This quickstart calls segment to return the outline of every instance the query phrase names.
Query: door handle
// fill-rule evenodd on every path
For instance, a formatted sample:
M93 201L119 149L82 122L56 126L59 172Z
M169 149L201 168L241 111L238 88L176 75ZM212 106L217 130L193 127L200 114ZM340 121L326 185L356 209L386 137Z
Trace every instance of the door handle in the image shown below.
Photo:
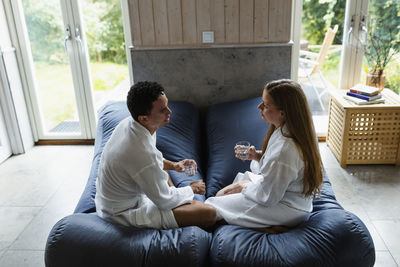
M81 36L81 33L79 24L76 24L75 29L75 38L78 42L80 47L80 51L83 52L83 48Z
M367 15L363 14L362 14L360 19L359 28L359 38L358 38L362 47L365 47L367 43L367 33L368 35L367 26Z
M68 24L65 29L65 33L64 46L66 52L68 52L67 49L67 41L71 40L72 39L71 28L70 30L70 25Z
M350 26L349 30L347 34L348 35L347 38L348 36L347 40L348 44L351 44L351 38L353 31L354 27L355 15L352 15L351 21L350 22Z

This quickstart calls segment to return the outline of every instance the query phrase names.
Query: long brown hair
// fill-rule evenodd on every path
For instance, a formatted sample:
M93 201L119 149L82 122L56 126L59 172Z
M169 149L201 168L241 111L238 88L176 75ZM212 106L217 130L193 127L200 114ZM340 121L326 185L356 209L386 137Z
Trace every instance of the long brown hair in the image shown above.
M289 135L282 133L285 136L293 139L302 156L304 163L304 184L303 193L307 196L314 196L319 193L320 187L323 181L322 176L322 163L319 151L311 114L306 97L300 85L294 81L288 80L276 80L265 85L264 89L273 100L276 107L284 113L284 121L281 126L286 125ZM271 124L268 131L263 145L262 152L264 154L271 136L276 128Z

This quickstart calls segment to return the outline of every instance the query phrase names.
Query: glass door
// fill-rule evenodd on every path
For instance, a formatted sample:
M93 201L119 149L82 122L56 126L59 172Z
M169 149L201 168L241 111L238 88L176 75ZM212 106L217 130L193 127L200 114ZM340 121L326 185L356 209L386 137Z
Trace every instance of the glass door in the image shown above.
M85 41L87 45L88 52L89 66L91 82L93 86L94 108L97 111L108 101L126 100L127 93L130 87L129 74L126 55L123 25L123 20L120 0L81 0L75 4L79 4L80 14L85 34Z
M96 112L106 101L126 98L126 92L129 88L129 77L125 51L121 9L119 0L22 0L17 2L11 1L14 14L23 13L20 19L23 26L17 28L20 41L21 50L26 48L24 64L36 129L36 139L91 139L95 137Z
M313 117L314 125L317 132L318 136L326 136L328 127L329 91L339 87L340 65L342 53L344 45L343 39L345 27L345 19L346 1L342 0L330 0L326 1L314 0L304 0L302 8L302 21L299 60L298 79L307 97Z
M348 89L358 83L365 84L367 73L374 69L374 62L387 59L385 70L385 87L389 88L398 93L400 85L400 55L394 52L400 50L400 2L389 0L356 0L352 1L338 0L303 0L303 6L299 64L298 79L306 93L312 111L315 127L319 136L326 136L328 121L329 90Z
M76 37L71 5L68 1L50 0L22 0L22 8L27 34L26 39L28 60L26 69L28 73L29 89L34 111L38 139L86 139L92 137L90 121L90 114L95 112L86 108L86 103L91 101L90 96L86 97L82 90L91 91L89 86L85 88L82 80L79 55L85 57L78 35Z
M369 0L368 13L365 14L365 29L359 39L364 50L360 79L360 83L364 84L368 83L367 78L368 74L372 75L373 73L377 74L376 79L371 81L370 85L379 86L379 81L387 88L398 94L400 93L400 5L400 1L386 0Z

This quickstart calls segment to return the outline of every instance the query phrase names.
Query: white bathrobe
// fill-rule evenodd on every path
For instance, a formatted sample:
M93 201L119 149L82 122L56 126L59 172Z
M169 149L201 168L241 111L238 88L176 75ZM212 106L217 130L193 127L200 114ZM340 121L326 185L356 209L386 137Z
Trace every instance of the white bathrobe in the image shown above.
M280 127L274 131L271 137L267 148L259 163L258 161L252 161L250 167L252 172L238 173L233 183L246 179L251 180L251 183L246 183L247 187L240 193L217 197L208 198L205 203L211 205L216 208L218 220L223 219L229 223L253 228L266 227L277 225L294 226L308 219L309 214L312 210L312 197L307 197L302 193L303 189L304 163L300 154L293 140L282 135ZM285 132L286 127L282 128Z
M178 227L171 209L186 203L191 203L194 195L190 186L178 188L168 186L168 174L163 169L163 155L156 147L156 134L151 135L149 131L130 117L123 120L116 128L104 148L100 161L95 200L97 215L109 221L129 226L148 228L165 229Z

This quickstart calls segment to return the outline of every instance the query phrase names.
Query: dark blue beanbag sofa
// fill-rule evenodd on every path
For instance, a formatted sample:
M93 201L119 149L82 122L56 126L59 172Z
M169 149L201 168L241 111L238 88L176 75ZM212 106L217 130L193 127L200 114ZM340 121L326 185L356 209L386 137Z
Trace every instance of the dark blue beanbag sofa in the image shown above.
M196 227L187 227L167 230L141 229L112 224L98 217L95 212L95 184L102 150L117 124L124 118L130 115L124 102L110 102L100 112L95 145L95 151L91 170L87 184L74 213L60 220L52 229L47 240L45 255L46 266L364 266L373 266L375 261L375 251L372 239L366 227L358 217L342 208L336 200L328 177L324 174L324 183L320 197L313 202L314 206L310 219L286 233L272 235L233 225L221 225L212 232L208 232ZM237 172L249 170L249 162L242 162L234 157L233 148L236 142L242 140L249 141L259 149L262 145L268 126L261 118L257 106L261 99L256 98L247 100L218 104L209 108L205 118L205 122L201 122L197 109L191 104L184 102L169 102L172 111L170 124L157 130L157 146L166 159L176 161L186 158L194 158L198 164L198 172L193 178L170 170L171 177L176 187L185 186L198 179L204 179L207 185L207 197L212 196L225 185L231 183ZM196 200L205 201L205 196L195 195Z

